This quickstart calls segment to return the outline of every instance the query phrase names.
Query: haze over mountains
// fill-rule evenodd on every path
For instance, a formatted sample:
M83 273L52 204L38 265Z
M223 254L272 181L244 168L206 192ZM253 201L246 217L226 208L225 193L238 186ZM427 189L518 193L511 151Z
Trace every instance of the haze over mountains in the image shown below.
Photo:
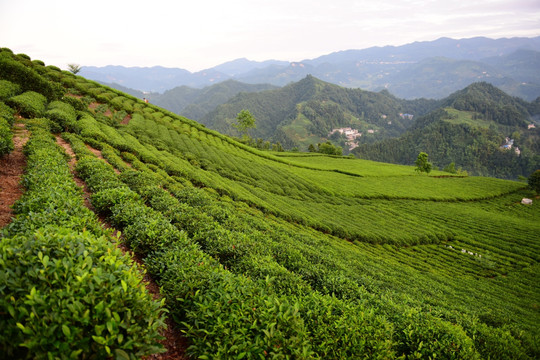
M156 67L147 68L114 66L98 67L84 66L80 74L88 78L105 83L116 83L125 87L148 92L162 92L180 86L200 88L231 79L250 84L260 84L264 83L281 86L300 80L309 74L325 81L343 86L375 91L386 89L395 96L406 99L425 98L440 99L474 82L483 81L491 83L509 94L531 101L540 96L540 37L532 38L491 39L480 37L467 39L455 39L443 38L433 41L417 42L401 46L374 47L360 50L347 50L333 53L313 59L294 62L271 60L260 62L240 58L209 69L193 73L183 69Z

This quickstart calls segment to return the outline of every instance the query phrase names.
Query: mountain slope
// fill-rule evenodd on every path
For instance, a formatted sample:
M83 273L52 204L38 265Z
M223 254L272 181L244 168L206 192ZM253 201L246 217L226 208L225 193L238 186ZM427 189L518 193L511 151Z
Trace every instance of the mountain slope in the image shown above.
M253 93L276 88L275 86L267 84L247 84L232 80L227 80L211 86L206 87L202 89L196 89L185 87L176 88L167 91L162 94L152 94L148 97L153 103L164 108L192 119L199 120L217 106L226 102L240 92Z
M56 144L60 136L70 143L76 158L76 174L84 182L94 209L122 234L119 241L136 253L148 274L156 278L169 313L186 338L191 358L238 358L343 359L378 358L539 359L540 245L538 241L540 204L524 183L490 178L459 176L436 171L429 175L415 173L413 166L399 166L343 157L260 151L201 125L129 95L0 48L0 79L4 88L1 117L26 125L31 131L30 146L24 151L30 159L24 180L28 197L16 206L17 218L0 234L0 278L5 279L0 288L0 346L12 358L36 358L49 351L62 356L112 357L137 358L159 350L150 331L159 328L157 304L144 303L140 270L124 267L122 255L106 242L114 231L97 226L97 215L83 207L82 189L76 186L63 149ZM332 90L318 80L307 78L305 90ZM532 206L519 204L523 197L534 198ZM461 123L474 120L458 117L447 120Z
M540 166L540 153L537 144L540 140L540 133L537 128L529 129L533 116L538 114L540 109L533 103L528 103L520 99L511 97L488 83L476 83L451 95L440 103L441 108L415 121L407 133L396 139L388 139L375 144L363 145L353 150L354 154L362 158L401 164L412 164L420 151L426 152L436 166L444 167L452 162L466 169L473 174L506 178L515 178L519 175L527 175ZM512 138L512 149L502 149L507 142L506 138Z
M199 121L207 126L224 133L235 134L235 129L231 127L238 113L243 109L248 109L257 119L256 128L252 132L252 136L274 141L278 141L288 148L299 146L306 150L310 143L323 141L334 128L351 126L360 130L377 130L379 136L396 136L403 132L411 122L409 118L405 118L399 115L405 113L421 115L435 106L435 101L406 101L395 98L387 92L376 93L354 89L347 89L320 80L308 75L303 80L286 86L280 89L249 94L240 94L224 104L219 106Z

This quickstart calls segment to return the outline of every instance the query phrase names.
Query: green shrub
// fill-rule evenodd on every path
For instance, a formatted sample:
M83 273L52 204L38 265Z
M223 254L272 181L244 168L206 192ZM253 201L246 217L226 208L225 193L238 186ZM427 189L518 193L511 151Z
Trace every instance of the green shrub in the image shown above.
M374 358L387 359L396 358L396 352L392 349L393 325L382 316L376 314L373 308L366 308L359 304L346 303L330 296L326 296L313 292L301 299L301 311L307 330L311 333L313 350L323 359L337 359Z
M158 331L164 324L161 304L151 299L140 279L132 261L122 255L119 249L111 247L105 238L97 238L87 233L75 233L70 229L53 227L39 230L31 235L17 235L0 241L0 281L2 285L0 289L0 346L4 355L17 359L90 358L129 357L133 359L152 353L163 351L157 341L160 337Z
M34 91L42 94L50 100L57 99L62 93L60 85L48 81L40 75L33 69L29 66L27 66L16 60L18 57L5 51L0 53L0 79L5 79L21 86L23 91Z
M47 98L39 93L32 91L28 91L24 93L13 97L12 97L6 101L7 104L17 110L22 116L30 118L35 117L41 117L45 113L47 101Z
M79 127L77 123L77 115L75 111L72 106L64 102L60 101L54 101L49 104L48 109L44 115L56 124L55 128L59 128L64 131L79 132Z
M0 117L0 157L3 155L13 151L14 147L13 140L13 134L10 125L4 118Z
M0 80L0 100L5 100L13 96L17 95L21 93L21 87L17 84L14 83L7 80Z
M396 328L397 337L396 342L398 344L396 350L398 355L404 355L410 358L415 359L432 357L435 353L443 359L479 359L478 353L475 350L473 340L466 333L460 325L450 323L428 313L420 312L413 309L409 309L404 313L399 315Z
M72 106L75 110L79 111L83 111L87 110L87 106L88 106L84 101L79 98L71 96L63 96L62 101Z
M14 121L15 110L14 110L3 102L1 100L0 103L0 118L4 119L11 127L13 125Z

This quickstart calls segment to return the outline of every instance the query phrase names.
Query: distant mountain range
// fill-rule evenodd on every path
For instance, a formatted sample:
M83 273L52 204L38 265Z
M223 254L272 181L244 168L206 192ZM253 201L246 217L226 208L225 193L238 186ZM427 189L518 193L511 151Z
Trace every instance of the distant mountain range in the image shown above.
M530 38L491 39L479 37L468 39L455 39L443 38L433 41L417 42L401 46L372 47L367 49L340 51L309 60L294 62L271 60L261 62L239 59L222 64L212 68L193 73L183 69L158 67L149 68L112 66L101 67L83 66L79 75L105 83L116 83L125 87L147 92L162 93L173 88L182 86L201 88L231 79L250 84L269 84L281 86L300 80L309 74L325 81L347 87L376 91L386 89L395 96L406 99L421 98L440 99L474 82L483 81L491 83L509 94L531 101L540 96L540 37Z

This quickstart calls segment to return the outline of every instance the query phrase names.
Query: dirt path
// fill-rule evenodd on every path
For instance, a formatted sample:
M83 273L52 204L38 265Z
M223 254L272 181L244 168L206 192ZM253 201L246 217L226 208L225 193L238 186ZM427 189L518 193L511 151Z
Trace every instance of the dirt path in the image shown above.
M24 124L18 119L14 126L14 134L13 138L14 146L14 150L9 154L0 157L0 229L11 222L13 215L11 207L20 197L23 193L24 189L20 182L26 166L26 160L22 150L28 139L29 135Z
M161 333L165 338L161 342L167 350L165 353L152 355L144 358L148 360L178 360L189 359L185 354L188 345L187 341L171 318L166 318L167 328ZM56 136L57 143L64 148L66 152L71 158L69 162L69 166L75 181L83 189L85 201L85 205L92 210L93 210L89 200L91 195L84 181L78 177L75 171L76 161L75 155L69 143L64 140L60 136ZM146 273L143 279L147 289L154 299L160 299L161 295L157 283ZM121 249L123 253L132 257L139 265L143 266L143 261L137 255L132 252L122 243L115 244ZM104 228L113 228L103 218L99 218ZM89 147L96 156L103 159L100 151Z

